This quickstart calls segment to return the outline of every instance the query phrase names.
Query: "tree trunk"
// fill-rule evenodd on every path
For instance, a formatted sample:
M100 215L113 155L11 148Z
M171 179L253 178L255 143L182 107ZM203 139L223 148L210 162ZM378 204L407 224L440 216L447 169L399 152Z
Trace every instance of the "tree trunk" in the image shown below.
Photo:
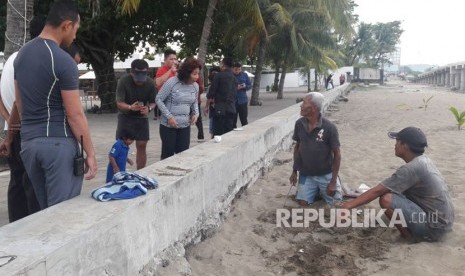
M253 106L261 105L261 102L259 100L259 95L261 76L262 71L265 60L266 46L267 41L266 40L266 35L265 33L261 35L261 36L259 44L258 55L254 81L251 96L250 105Z
M309 67L307 74L307 92L312 92L311 87L311 70Z
M198 59L202 65L205 63L206 54L208 46L208 42L211 30L213 23L213 19L212 19L218 0L209 0L207 11L202 31L202 33L199 45L198 55Z
M315 80L314 91L318 91L318 74L316 68L314 72Z
M91 64L96 76L95 83L96 90L101 102L100 109L112 112L116 112L116 79L114 71L114 53L107 49L108 45L113 45L114 41L111 40L111 36L106 35L105 31L93 30L88 30L88 31L81 33L81 38L78 42L79 46L83 49L82 56L84 61Z
M116 80L115 76L113 60L109 54L108 58L105 58L103 64L97 63L92 63L92 68L94 69L96 78L97 92L101 102L100 110L104 110L112 112L116 112Z
M285 61L281 64L283 64L282 69L282 71L279 83L279 87L277 97L277 99L283 99L283 91L285 79L287 71L287 62Z
M274 81L272 89L272 91L278 91L279 82L280 66L279 62L277 61L275 61L275 68L276 66L275 72Z
M15 52L19 50L30 38L29 33L29 22L33 16L33 10L34 0L11 0L6 2L7 8L7 25L5 33L5 40L4 59L7 60L10 55Z

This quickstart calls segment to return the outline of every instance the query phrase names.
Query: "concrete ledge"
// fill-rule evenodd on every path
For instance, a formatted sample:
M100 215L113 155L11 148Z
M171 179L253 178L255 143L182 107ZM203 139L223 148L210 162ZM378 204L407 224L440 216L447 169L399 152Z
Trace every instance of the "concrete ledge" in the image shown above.
M0 275L136 275L148 264L155 266L159 265L156 257L176 248L199 242L210 230L219 227L237 193L255 181L262 172L270 167L277 152L283 149L289 149L292 143L291 136L295 122L299 117L299 103L244 127L244 131L233 131L225 135L220 143L209 141L173 157L156 163L141 170L142 174L153 176L160 182L160 188L143 196L126 201L97 202L88 195L83 195L52 207L21 220L4 226L0 228ZM348 84L323 93L326 98L325 107L348 88Z

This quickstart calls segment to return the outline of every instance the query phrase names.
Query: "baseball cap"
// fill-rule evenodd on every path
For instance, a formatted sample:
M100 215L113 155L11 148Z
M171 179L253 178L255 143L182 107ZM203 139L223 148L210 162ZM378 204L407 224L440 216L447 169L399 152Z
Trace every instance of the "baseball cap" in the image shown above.
M147 70L140 71L136 69L132 69L133 77L134 75L134 80L138 82L145 82L147 78Z
M132 61L131 66L131 73L133 74L134 78L135 81L140 82L145 82L147 78L147 72L149 67L147 62L145 60L141 59L136 59Z
M388 135L391 138L399 140L407 144L412 152L419 153L424 153L425 146L426 148L427 146L427 140L425 135L422 130L416 127L407 127L398 132L389 132Z

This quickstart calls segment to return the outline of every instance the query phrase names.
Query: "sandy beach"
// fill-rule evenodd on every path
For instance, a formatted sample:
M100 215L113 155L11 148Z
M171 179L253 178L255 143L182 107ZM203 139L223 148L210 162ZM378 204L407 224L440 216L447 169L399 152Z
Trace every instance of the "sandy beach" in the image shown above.
M465 178L465 130L458 131L455 119L449 110L449 106L455 106L461 111L465 110L465 94L450 92L445 89L404 83L391 80L385 86L359 87L348 94L349 101L336 103L326 115L339 129L342 154L340 177L347 186L355 188L364 183L372 187L392 174L404 161L394 155L394 140L387 138L387 132L399 130L407 126L419 126L427 135L429 146L425 152L435 163L445 178L455 207L455 223L452 231L444 242L410 244L402 240L395 228L323 228L317 223L311 223L308 228L276 228L276 209L298 207L293 199L296 189L292 189L288 197L289 179L292 166L292 155L290 151L281 153L276 159L274 167L238 197L224 223L213 236L185 251L188 265L183 257L160 271L162 275L256 275L463 275L465 268L465 238L464 211L465 188L462 183ZM321 201L308 208L327 208ZM367 207L379 208L378 201L372 201ZM433 96L425 110L423 100Z

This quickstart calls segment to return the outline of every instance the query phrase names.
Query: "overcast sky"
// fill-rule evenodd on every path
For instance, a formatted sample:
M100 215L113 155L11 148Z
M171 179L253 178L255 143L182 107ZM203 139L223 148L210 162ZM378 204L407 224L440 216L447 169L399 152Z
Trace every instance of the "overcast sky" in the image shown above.
M401 37L401 65L416 64L428 64L440 66L461 61L465 61L465 0L354 0L358 6L354 12L359 15L359 20L366 23L389 22L398 20L402 22L401 27L404 31Z

